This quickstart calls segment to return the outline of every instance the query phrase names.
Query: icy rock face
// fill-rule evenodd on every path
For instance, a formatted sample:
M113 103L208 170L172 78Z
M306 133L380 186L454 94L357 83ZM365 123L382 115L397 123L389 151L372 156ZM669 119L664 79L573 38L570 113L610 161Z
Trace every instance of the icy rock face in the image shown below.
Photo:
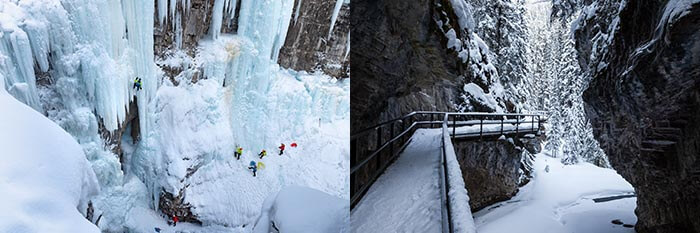
M479 142L454 140L453 143L455 150L462 172L467 190L469 190L470 205L473 211L475 211L497 202L508 200L518 192L518 188L528 182L532 168L531 165L532 161L528 161L529 155L539 153L541 148L538 143L543 139L526 139L504 140Z
M583 96L587 104L587 113L594 126L594 134L609 157L611 165L628 181L634 186L638 198L636 213L639 220L635 228L640 233L700 232L700 213L696 210L700 209L700 139L700 56L700 2L696 0L673 0L669 1L628 1L620 8L618 26L606 34L613 35L605 52L599 56L607 59L588 59L594 79ZM592 37L601 37L596 34L587 34L588 27L578 34L581 48L596 48L586 43ZM593 18L594 26L599 19Z
M215 28L224 28L226 13L235 1L215 2L210 30L198 43L193 55L176 51L157 63L182 69L176 76L164 81L150 105L148 115L154 117L154 126L131 156L130 170L143 179L156 205L166 214L182 214L182 221L200 222L205 225L246 226L258 215L259 205L268 193L275 192L285 184L305 184L340 197L347 195L347 160L348 142L349 129L335 128L330 138L321 125L349 122L349 80L337 80L323 74L312 74L283 69L276 63L287 32L293 10L293 1L241 1L236 11L237 26L235 35L219 34ZM277 154L275 148L283 142L288 144L294 140L308 149L299 149L293 159ZM247 168L249 160L260 160L256 155L265 148L269 154L263 160L267 165L254 178ZM240 160L233 159L233 152L236 146L243 146L244 154ZM314 176L320 172L324 174L323 180ZM217 22L213 20L223 16L224 20Z
M299 0L294 2L294 13L288 27L288 31L278 61L282 67L311 72L318 69L329 75L336 77L348 77L349 63L349 4L342 1ZM235 33L238 29L241 5L245 1L227 0L161 0L156 2L157 11L154 32L154 40L155 55L165 60L169 57L178 56L178 51L183 51L187 56L192 57L196 54L195 50L200 40L217 37L222 33ZM168 77L172 79L185 69L182 64L172 65L159 64Z
M340 0L295 0L293 19L290 24L285 43L280 52L280 57L278 61L281 66L298 70L304 70L310 72L319 68L325 73L335 77L348 77L349 65L350 58L348 53L350 44L350 4Z

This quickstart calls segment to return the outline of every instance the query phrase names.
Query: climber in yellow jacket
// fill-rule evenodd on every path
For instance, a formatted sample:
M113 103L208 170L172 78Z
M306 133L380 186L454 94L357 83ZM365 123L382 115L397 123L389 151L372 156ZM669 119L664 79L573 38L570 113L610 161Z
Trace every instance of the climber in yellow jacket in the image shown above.
M237 160L239 160L241 155L242 155L242 149L243 151L242 147L237 147L237 148L234 153L234 158L235 156Z

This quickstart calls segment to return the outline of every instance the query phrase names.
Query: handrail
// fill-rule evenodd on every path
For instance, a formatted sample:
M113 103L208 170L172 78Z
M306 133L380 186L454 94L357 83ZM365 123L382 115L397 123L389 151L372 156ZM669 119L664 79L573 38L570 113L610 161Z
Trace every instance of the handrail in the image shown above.
M432 111L416 111L356 132L351 135L351 209L357 204L369 188L397 157L408 144L415 130L426 125L430 128L442 127L443 135L450 134L452 139L466 137L477 137L482 140L484 136L502 135L515 133L516 137L522 133L535 133L539 135L541 124L544 121L540 115L531 113L485 113L479 112L471 113L436 112ZM443 136L441 161L442 165L441 180L443 222L443 232L452 232L452 228L448 197L449 185L447 181L447 172L445 142ZM457 134L457 128L465 126L473 126L480 125L479 132ZM500 124L500 131L484 131L484 126ZM358 183L357 177L364 174L364 183ZM514 125L516 129L504 130L505 125ZM529 124L529 128L521 129L519 124ZM364 147L358 149L358 143L361 139ZM393 134L398 125L399 134ZM374 150L369 150L370 145L374 145ZM535 129L535 121L537 121L537 126ZM367 172L368 166L371 170ZM467 120L474 117L474 120Z
M446 155L447 157L446 147L445 136L448 131L449 114L446 113L442 124L441 145L442 150L441 162L442 166L441 181L441 195L442 215L442 219L443 233L453 233L453 227L451 213L451 205L448 193L450 189L449 182L447 181L448 175L448 169Z
M372 130L387 124L399 121L418 114L439 114L441 115L449 112L426 111L415 111L410 113L403 116L382 122L377 124L352 133L351 137L356 137L360 135L364 134ZM540 116L540 114L532 113L498 113L478 112L460 113L454 112L450 112L450 115L475 116Z

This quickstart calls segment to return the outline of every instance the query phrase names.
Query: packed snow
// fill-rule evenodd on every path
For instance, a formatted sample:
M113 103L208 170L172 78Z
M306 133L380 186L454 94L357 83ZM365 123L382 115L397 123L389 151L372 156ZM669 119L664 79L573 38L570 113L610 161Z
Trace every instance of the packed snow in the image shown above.
M636 221L634 210L636 206L636 198L623 198L594 203L594 198L628 196L634 193L634 188L612 169L603 168L584 162L574 165L565 165L561 163L560 159L549 157L546 152L536 155L533 180L521 188L516 196L507 201L494 204L474 213L475 221L478 232L483 233L518 232L547 233L571 232L630 233L635 229L612 223L613 220L619 220L625 224L635 225Z
M441 232L442 224L440 196L440 165L442 131L434 129L417 129L412 137L411 142L392 165L383 173L369 189L362 199L351 211L351 224L354 232Z
M446 191L450 201L444 200L449 204L452 229L457 233L476 233L469 203L469 199L460 168L448 133L442 129L417 129L414 134L408 146L377 180L369 189L351 213L352 232L442 232L442 220L448 216L442 216L441 178L442 168L442 143L445 139L445 162L447 166L447 173L446 182L450 189Z
M3 211L0 212L0 232L99 232L98 228L87 220L84 215L88 205L88 200L100 191L97 179L79 144L66 132L53 122L26 105L18 101L6 92L4 88L5 79L0 73L0 107L4 111L0 115L0 171L0 205Z
M443 125L442 134L443 132L442 139L444 141L445 160L447 171L447 183L449 187L447 191L447 195L449 199L450 211L453 231L456 233L475 233L476 231L470 206L469 205L469 198L460 165L457 159L453 145L445 124Z

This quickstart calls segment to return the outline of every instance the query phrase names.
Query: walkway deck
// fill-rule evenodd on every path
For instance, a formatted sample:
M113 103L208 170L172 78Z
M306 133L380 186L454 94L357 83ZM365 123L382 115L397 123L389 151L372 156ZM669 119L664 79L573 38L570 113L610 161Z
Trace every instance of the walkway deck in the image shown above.
M377 180L370 188L362 199L351 212L352 232L379 232L383 233L392 232L441 232L441 227L440 182L441 129L418 129L414 134L411 141L404 151L398 158Z

